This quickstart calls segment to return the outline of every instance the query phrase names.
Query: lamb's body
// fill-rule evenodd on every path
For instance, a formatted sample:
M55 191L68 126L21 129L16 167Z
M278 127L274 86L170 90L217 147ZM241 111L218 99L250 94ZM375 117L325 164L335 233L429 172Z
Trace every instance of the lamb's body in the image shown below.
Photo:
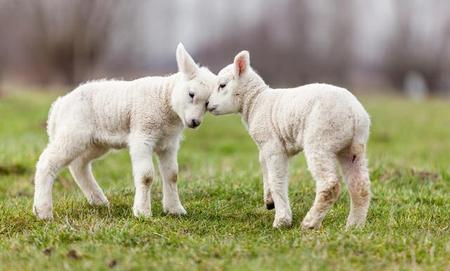
M170 107L171 92L177 79L176 74L169 77L147 77L132 81L96 81L82 85L70 93L58 99L52 107L48 123L48 132L51 143L54 139L61 138L68 140L77 140L79 147L83 149L91 145L98 147L113 148L119 149L129 146L129 142L135 137L144 136L149 140L154 141L155 145L162 150L168 145L178 141L183 128L182 121ZM71 125L63 125L68 122Z
M68 94L58 99L52 106L49 116L48 124L49 144L41 156L37 165L34 211L40 218L51 218L51 185L54 177L61 168L69 164L70 171L90 203L94 205L109 205L108 200L94 178L91 171L91 161L101 156L112 148L117 149L129 147L133 163L133 174L135 175L136 195L133 211L136 216L142 215L147 216L151 215L149 191L154 175L151 156L154 151L165 166L161 171L166 189L164 204L165 211L174 214L184 214L185 210L181 205L176 187L177 164L176 157L183 127L182 121L173 110L170 102L173 88L182 75L173 75L168 77L147 77L132 81L95 81L80 86Z
M276 191L287 190L287 180L286 159L304 150L310 171L318 183L317 197L313 206L303 221L303 226L307 228L314 228L319 226L327 211L338 198L339 190L338 160L340 161L348 182L364 180L364 189L359 185L348 186L355 191L352 201L352 206L360 207L349 216L348 226L363 224L367 213L369 193L367 172L364 152L369 133L370 120L368 114L354 96L345 89L325 84L312 84L292 89L266 89L254 95L243 109L242 115L244 120L247 124L249 133L258 146L261 152L260 158L263 169L265 184L265 201L270 206L275 200L275 206L280 205L276 226L290 224L291 212L287 195L279 197ZM271 166L276 165L272 171L281 176L281 182L272 184L268 182Z
M304 228L317 228L339 195L340 183L339 164L349 188L351 200L351 209L346 226L362 226L365 221L370 201L370 182L366 162L365 151L369 133L370 120L367 113L357 99L345 89L325 84L312 84L290 89L272 89L250 68L248 51L237 55L234 62L218 73L220 86L211 96L209 102L209 110L214 114L240 113L249 133L258 146L264 184L264 197L268 209L276 208L274 227L290 226L292 221L292 214L288 197L288 166L289 158L303 150L309 169L316 182L316 197L314 203L302 223Z
M186 213L179 199L176 181L178 172L177 155L182 132L185 125L194 128L199 125L205 112L205 104L215 84L215 75L205 68L199 68L180 44L177 49L177 60L180 72L166 77L147 77L131 81L104 80L92 82L82 85L68 94L60 98L53 104L48 121L49 144L40 157L36 167L34 204L33 211L40 219L52 219L52 184L58 172L68 164L72 175L90 203L94 205L108 205L108 200L94 178L91 169L91 161L101 156L112 148L118 149L128 147L132 162L134 182L136 188L133 209L134 216L151 216L150 188L155 175L151 155L155 153L158 157L159 168L163 182L163 207L165 212L172 214L182 214Z
M276 138L282 145L289 157L303 150L305 146L318 145L325 143L327 150L337 153L352 143L355 137L356 143L366 144L370 122L368 115L354 96L345 89L325 84L311 84L291 89L267 89L254 98L254 104L249 108L250 112L245 116L249 131L253 139L260 145L272 138Z

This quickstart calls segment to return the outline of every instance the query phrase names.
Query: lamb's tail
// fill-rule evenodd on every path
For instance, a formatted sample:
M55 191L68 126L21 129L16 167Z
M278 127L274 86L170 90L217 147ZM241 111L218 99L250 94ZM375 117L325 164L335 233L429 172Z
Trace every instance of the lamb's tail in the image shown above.
M54 102L53 102L50 108L48 116L47 125L47 133L49 137L49 141L51 142L55 134L56 126L56 117L58 114L59 105L61 97L60 97Z
M350 150L354 157L355 160L358 156L363 156L365 152L366 146L369 136L370 124L371 126L370 118L366 111L360 106L361 108L355 112L354 119L354 129L353 140L350 147Z

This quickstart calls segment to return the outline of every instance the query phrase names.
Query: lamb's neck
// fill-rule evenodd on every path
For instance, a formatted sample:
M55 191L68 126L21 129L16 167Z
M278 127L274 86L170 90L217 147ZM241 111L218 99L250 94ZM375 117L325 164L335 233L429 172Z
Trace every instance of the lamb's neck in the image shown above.
M244 90L242 94L242 98L241 102L242 104L240 112L242 118L247 125L250 118L250 117L255 106L257 102L258 96L264 91L270 88L269 87L269 86L265 84L262 80L254 79L256 80L251 80L244 86Z
M181 74L177 73L175 73L164 78L162 83L161 86L160 98L164 105L164 111L165 115L169 117L170 122L177 123L181 123L181 120L175 110L172 100L173 91L175 91L175 87L177 83L181 80Z

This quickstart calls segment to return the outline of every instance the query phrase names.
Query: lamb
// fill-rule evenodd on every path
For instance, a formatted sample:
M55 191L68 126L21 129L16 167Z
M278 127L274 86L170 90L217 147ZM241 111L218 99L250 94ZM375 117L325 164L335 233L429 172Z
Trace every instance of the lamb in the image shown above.
M165 77L146 77L131 81L108 80L91 82L81 85L70 93L56 100L50 110L47 128L49 139L48 145L41 155L36 167L33 212L40 219L52 219L52 187L55 177L62 168L68 165L71 173L80 188L91 205L109 205L107 198L97 183L91 171L91 162L113 149L129 148L131 159L135 190L133 209L133 215L146 217L151 216L150 188L155 176L151 154L156 153L163 184L163 207L166 214L183 215L186 211L180 201L177 186L178 167L177 162L177 153L184 126L195 128L199 126L206 111L206 104L209 96L216 84L216 76L206 68L198 66L180 43L177 48L176 55L179 72Z
M248 51L243 51L235 57L234 62L221 70L218 75L219 84L209 98L208 110L215 115L239 113L251 136L259 148L259 158L263 175L265 204L268 209L275 208L275 219L272 226L276 228L292 226L292 214L288 197L288 159L303 150L310 171L316 183L316 193L314 203L302 222L302 228L311 229L319 228L326 214L338 198L340 190L339 164L349 190L351 205L346 227L360 227L364 225L368 211L370 200L370 184L366 156L366 148L369 134L370 120L368 113L354 96L345 89L325 84L312 84L290 89L271 89L250 66L250 58Z

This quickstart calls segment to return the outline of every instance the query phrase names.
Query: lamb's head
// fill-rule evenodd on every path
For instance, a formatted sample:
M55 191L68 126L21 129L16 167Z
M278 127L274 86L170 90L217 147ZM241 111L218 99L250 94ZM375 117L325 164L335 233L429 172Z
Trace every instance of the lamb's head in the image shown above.
M248 51L243 51L235 56L234 63L227 66L220 71L218 75L218 84L209 98L209 102L208 109L212 114L217 115L236 113L240 112L242 105L243 97L249 86L249 82L253 81L257 78L261 78L253 70L250 66L250 57Z
M208 100L211 93L217 84L217 76L211 72L205 67L200 67L197 65L181 43L177 46L176 56L179 72L181 74L172 94L171 101L174 111L178 114L184 125L190 128L195 128L199 126L206 111Z

